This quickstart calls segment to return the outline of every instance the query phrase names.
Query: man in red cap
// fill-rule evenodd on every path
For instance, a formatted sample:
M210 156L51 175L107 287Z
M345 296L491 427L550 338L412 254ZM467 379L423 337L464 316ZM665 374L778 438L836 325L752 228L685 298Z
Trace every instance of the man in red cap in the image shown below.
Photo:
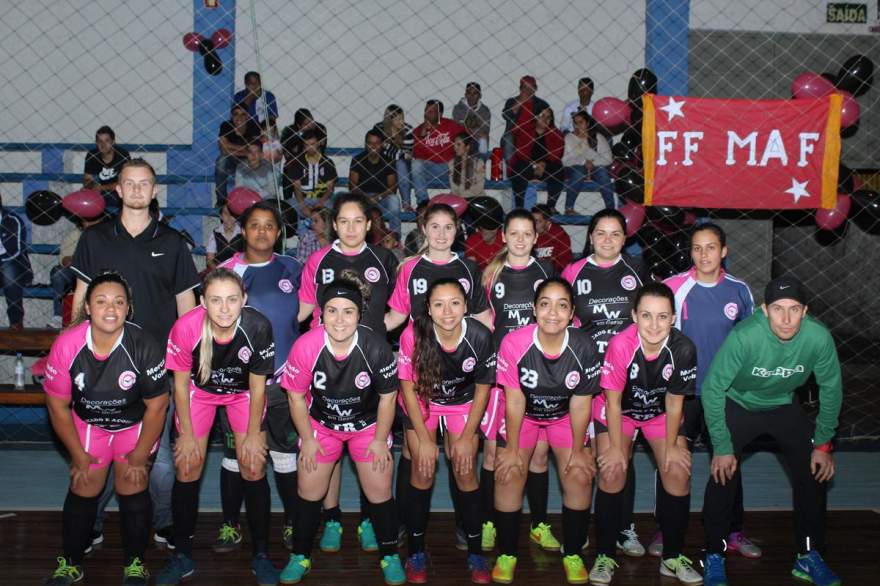
M536 96L537 86L536 79L529 74L520 78L519 94L508 99L505 103L503 111L503 117L505 121L505 130L502 140L502 147L504 151L505 160L510 161L514 154L513 129L518 127L528 131L530 135L534 133L534 112L549 108L547 102Z

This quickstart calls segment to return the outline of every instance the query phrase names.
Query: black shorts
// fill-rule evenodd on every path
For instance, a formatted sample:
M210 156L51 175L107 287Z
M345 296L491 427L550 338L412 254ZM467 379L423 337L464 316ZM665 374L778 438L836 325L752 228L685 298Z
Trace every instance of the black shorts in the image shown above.
M268 405L267 413L261 428L267 435L267 445L269 450L281 453L298 453L298 436L292 420L286 392L282 391L279 383L274 383L266 386L266 393ZM220 412L219 420L224 444L224 457L231 459L236 459L235 443L233 434L224 408Z

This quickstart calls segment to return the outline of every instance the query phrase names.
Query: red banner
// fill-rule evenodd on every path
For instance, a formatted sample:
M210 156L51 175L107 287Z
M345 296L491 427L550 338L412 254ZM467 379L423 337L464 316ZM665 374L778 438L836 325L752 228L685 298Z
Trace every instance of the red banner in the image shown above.
M842 96L838 94L816 99L778 100L743 100L699 98L646 94L643 98L642 136L645 186L645 205L737 209L799 209L832 208L836 203L840 148L840 115Z

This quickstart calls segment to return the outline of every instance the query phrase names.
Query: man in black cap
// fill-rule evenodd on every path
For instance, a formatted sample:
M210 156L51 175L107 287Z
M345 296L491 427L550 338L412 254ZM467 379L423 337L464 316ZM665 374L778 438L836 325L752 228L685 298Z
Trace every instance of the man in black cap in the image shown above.
M756 437L766 433L776 439L792 478L796 536L798 552L791 575L822 586L835 586L841 583L824 562L819 552L825 547L826 484L835 473L830 444L836 430L842 395L841 371L833 339L827 328L807 313L807 300L803 285L793 277L779 277L767 284L761 311L737 325L726 339L713 360L703 384L701 400L714 451L704 501L703 515L707 544L707 553L704 565L705 586L726 586L723 552L732 514L740 472L738 466L744 447ZM794 399L796 390L805 383L813 373L819 388L820 409L814 424Z

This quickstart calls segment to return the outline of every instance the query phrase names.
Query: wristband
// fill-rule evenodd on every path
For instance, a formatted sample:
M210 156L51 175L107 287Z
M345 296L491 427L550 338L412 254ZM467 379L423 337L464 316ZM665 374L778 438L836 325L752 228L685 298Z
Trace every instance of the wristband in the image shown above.
M819 445L814 445L813 449L827 453L831 453L832 451L832 447L831 442L827 442Z

